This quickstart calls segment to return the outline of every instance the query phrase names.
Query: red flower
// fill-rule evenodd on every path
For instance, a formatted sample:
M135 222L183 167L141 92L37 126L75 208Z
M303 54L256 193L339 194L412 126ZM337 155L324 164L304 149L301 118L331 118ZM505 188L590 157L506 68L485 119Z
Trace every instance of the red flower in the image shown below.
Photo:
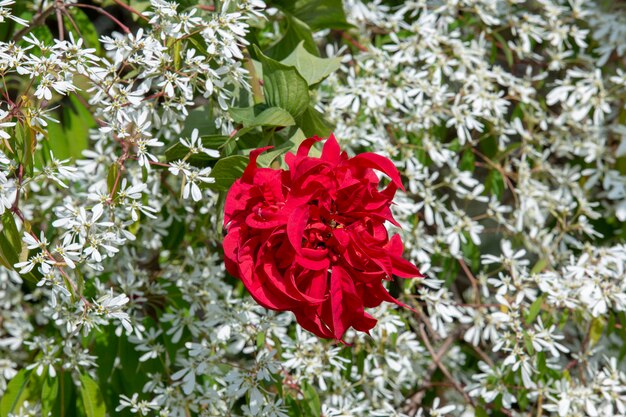
M405 278L422 276L417 268L402 257L403 245L399 235L389 238L384 222L388 221L397 225L389 208L397 188L403 189L398 171L389 159L372 153L366 153L350 158L342 151L332 134L325 144L320 159L308 156L310 148L320 137L309 138L301 144L296 154L288 153L284 159L290 170L257 168L256 159L267 147L251 152L250 161L242 177L234 183L226 198L224 222L227 234L223 243L226 267L230 274L241 279L255 300L264 307L275 310L293 312L301 326L321 337L341 339L348 327L367 333L377 321L363 309L378 306L385 300L404 306L387 292L382 283L394 275ZM373 170L379 170L391 178L390 184L379 192L379 179Z

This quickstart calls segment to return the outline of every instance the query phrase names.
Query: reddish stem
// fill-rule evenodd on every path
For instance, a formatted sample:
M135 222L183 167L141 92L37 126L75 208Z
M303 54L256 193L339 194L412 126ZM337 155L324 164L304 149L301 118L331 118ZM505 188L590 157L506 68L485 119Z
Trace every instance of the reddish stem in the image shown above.
M142 19L148 21L148 18L145 16L140 12L119 0L112 0L121 7L134 14L138 16Z
M128 34L132 31L118 19L112 15L104 9L100 7L95 6L86 4L76 3L78 4L69 5L72 6L90 9L95 10L103 15L107 17L118 25L124 32Z
M363 45L349 35L347 32L343 31L339 31L340 34L342 38L358 49L363 52L368 52L368 48Z

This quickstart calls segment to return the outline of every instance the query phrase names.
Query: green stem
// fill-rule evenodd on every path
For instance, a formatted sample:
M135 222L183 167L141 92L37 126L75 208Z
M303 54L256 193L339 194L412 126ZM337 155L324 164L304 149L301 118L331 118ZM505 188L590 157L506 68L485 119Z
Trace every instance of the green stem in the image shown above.
M261 81L258 77L254 64L252 60L248 55L244 61L244 65L245 69L249 72L250 76L250 82L252 90L253 96L254 104L258 104L264 102L264 98L263 93L261 87Z

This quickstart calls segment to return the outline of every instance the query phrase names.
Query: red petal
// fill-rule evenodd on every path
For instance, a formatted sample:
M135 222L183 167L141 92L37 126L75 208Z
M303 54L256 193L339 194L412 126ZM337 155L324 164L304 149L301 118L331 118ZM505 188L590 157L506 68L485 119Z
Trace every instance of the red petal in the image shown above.
M296 253L301 254L302 250L302 241L309 217L309 207L304 205L295 208L292 212L287 223L287 232L288 238Z
M320 319L319 309L304 309L300 310L295 310L293 311L300 326L309 331L322 338L332 339L334 337L332 332L324 322Z
M297 155L296 156L300 159L308 156L310 149L313 145L315 143L322 140L323 139L317 136L314 136L303 141L300 145L297 151Z
M259 263L255 258L255 252L262 241L259 237L251 238L239 247L238 258L239 277L255 301L264 307L275 310L287 310L295 307L298 303L286 297L284 293L276 287L272 281L266 276L260 276L255 269L255 264Z
M340 162L341 158L340 159L341 151L339 145L334 135L335 134L331 134L324 144L321 156L322 160L332 163L334 166Z
M309 258L301 255L297 255L295 259L296 262L303 267L314 271L321 270L326 270L330 264L330 259L326 258L318 260Z
M356 330L364 332L369 335L369 331L377 324L377 320L367 313L363 311L363 316L354 322L352 323L352 327Z
M348 319L347 308L344 304L344 288L349 291L349 283L346 282L345 275L342 268L336 266L332 268L332 275L330 279L330 291L331 313L333 334L336 339L341 339L343 335L349 326Z
M372 153L362 153L350 159L348 162L362 168L370 168L378 170L389 176L393 183L397 185L400 189L404 190L399 172L398 170L391 160L385 157Z
M415 277L422 278L423 276L415 265L401 257L400 256L390 255L391 260L392 264L392 270L393 274L399 277L404 278L411 278Z
M383 300L393 303L401 307L409 309L410 311L417 312L416 310L409 306L401 302L392 296L388 292L384 287L382 283L383 282L379 282L373 285L379 285L379 293L381 296Z
M267 146L260 148L256 149L250 152L249 161L248 165L245 170L242 176L242 181L244 182L251 183L254 177L254 175L257 169L256 161L259 155L263 152L269 149L273 148L273 146Z
M332 269L332 274L330 280L330 297L333 335L337 339L342 339L343 335L347 329L355 323L360 323L364 310L362 302L357 293L354 283L351 278L344 269L335 265Z

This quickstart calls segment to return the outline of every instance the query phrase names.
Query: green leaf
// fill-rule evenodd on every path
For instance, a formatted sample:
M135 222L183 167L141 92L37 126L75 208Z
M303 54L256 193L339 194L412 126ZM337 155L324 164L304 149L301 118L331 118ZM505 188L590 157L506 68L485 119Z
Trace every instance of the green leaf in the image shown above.
M329 58L320 58L308 52L304 46L304 41L301 41L294 51L286 58L281 61L284 65L294 66L307 82L310 87L317 84L339 68L341 63L341 58L337 57Z
M498 170L493 169L488 173L486 180L486 191L494 195L499 199L501 199L504 191L504 181L502 176Z
M497 48L503 49L502 50L505 55L505 58L510 68L512 68L514 63L513 56L511 49L508 47L508 43L507 42L500 34L496 32L492 32L492 34L497 41L498 43Z
M184 126L182 131L179 136L180 138L190 137L193 130L197 128L202 136L218 134L215 124L215 119L211 113L211 106L201 106L189 112L189 116L185 118Z
M467 243L462 243L462 250L464 257L468 260L470 268L473 270L478 270L480 267L480 257L481 253L478 247L474 243L471 239L467 239Z
M279 60L283 59L290 55L299 44L302 43L304 48L310 53L315 55L319 55L318 49L313 37L311 29L307 24L296 18L288 14L286 16L287 26L283 37L275 44L265 51L266 55L274 59Z
M275 0L268 3L291 14L309 25L315 31L323 29L349 29L354 27L347 22L346 17L341 0Z
M593 347L598 343L602 336L606 323L605 319L602 317L597 317L592 320L590 327L589 334L590 346Z
M305 380L302 384L302 391L304 398L304 409L307 415L313 417L317 417L321 415L321 404L319 396L315 388L307 382Z
M204 184L209 187L226 190L239 178L240 178L248 164L249 159L247 157L240 155L235 155L227 157L221 159L216 163L211 172L211 177L215 178L215 183L209 184Z
M272 107L279 107L288 111L293 117L297 117L305 111L310 100L307 81L298 73L295 67L285 65L266 56L255 46L255 51L257 56L263 67L264 93L265 99L267 104Z
M118 178L119 170L119 165L115 162L110 165L107 175L107 186L110 196L115 196L120 186L120 182Z
M266 333L262 331L258 333L257 332L256 341L256 345L258 349L262 349L265 345L266 339Z
M258 157L257 162L259 166L264 167L269 167L275 159L288 152L292 150L296 150L297 148L307 137L299 128L290 139L279 146L269 151L263 153Z
M489 415L486 410L482 407L481 406L477 406L475 409L475 417L488 417Z
M530 355L534 355L535 352L532 344L532 340L527 332L527 331L524 330L523 333L523 338L526 350Z
M540 258L531 269L531 274L536 274L544 270L545 267L549 265L549 263L548 259L544 258Z
M310 105L297 119L297 124L308 138L316 135L322 137L328 137L332 131L332 126L323 117L323 115Z
M87 374L80 374L81 388L81 396L87 417L105 417L106 413L106 408L99 385Z
M8 269L12 270L15 268L12 266L20 261L20 254L22 250L22 243L20 235L14 220L13 215L10 211L6 211L2 216L2 230L0 233L0 264L1 264Z
M526 322L527 324L531 324L536 318L540 312L545 296L543 295L539 297L530 305L529 309L528 314L526 318Z
M459 166L460 169L464 171L472 171L473 173L475 166L475 158L474 154L471 149L468 149L463 152Z
M17 227L12 212L6 211L2 216L3 233L6 239L8 239L10 244L16 249L19 248L18 254L21 250L22 244L21 236Z
M6 417L10 414L18 411L23 403L28 399L31 393L28 384L29 384L31 372L24 369L22 369L10 380L0 402L0 417Z
M59 397L57 396L59 389L59 378L53 378L48 374L44 380L42 389L41 398L42 409L41 413L42 417L47 417L52 414L56 404Z
M279 107L267 107L263 105L257 105L253 107L239 108L232 108L228 111L235 122L241 124L245 127L256 127L261 126L276 127L280 126L281 127L291 126L295 124L295 121L289 112Z
M56 158L61 159L72 158L77 159L82 157L82 152L88 145L89 129L95 127L96 124L91 112L74 96L70 96L70 105L63 106L61 124L53 123L49 123L48 128L48 138L50 142L50 148Z

